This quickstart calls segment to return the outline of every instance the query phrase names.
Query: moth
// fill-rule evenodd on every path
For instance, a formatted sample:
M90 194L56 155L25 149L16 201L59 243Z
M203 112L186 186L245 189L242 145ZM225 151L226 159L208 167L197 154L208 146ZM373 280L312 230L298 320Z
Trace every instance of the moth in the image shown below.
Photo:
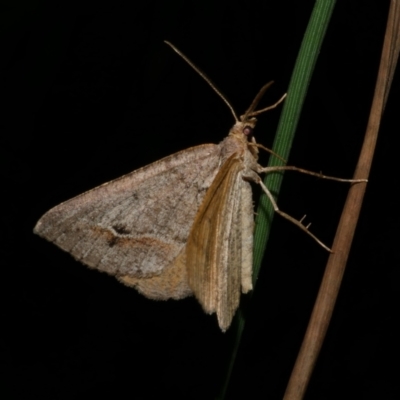
M279 210L272 195L262 182L259 174L285 169L297 169L293 167L263 168L257 163L259 146L254 138L253 131L257 121L256 116L277 106L283 99L269 107L255 111L257 104L272 82L263 86L247 111L239 119L229 103L202 72L172 44L166 42L206 80L228 105L235 119L235 123L224 140L218 144L206 144L186 149L86 192L56 206L43 215L34 227L34 232L71 254L74 258L90 267L114 276L121 282L136 289L147 298L159 300L181 299L194 294L206 313L217 315L219 326L223 332L228 328L238 307L241 293L248 293L252 288L252 270L254 217L251 182L259 184L272 202L276 211L297 225L325 247L302 223ZM317 176L322 175L300 170ZM341 181L345 180L327 177Z

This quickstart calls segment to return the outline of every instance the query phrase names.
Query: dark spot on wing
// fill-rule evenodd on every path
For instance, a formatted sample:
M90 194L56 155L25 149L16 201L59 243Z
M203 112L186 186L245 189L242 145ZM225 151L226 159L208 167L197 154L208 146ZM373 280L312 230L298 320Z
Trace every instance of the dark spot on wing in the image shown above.
M107 241L110 247L112 247L116 245L118 243L119 239L119 238L115 236L112 236L107 238Z
M113 225L112 227L115 231L116 232L121 235L128 235L132 232L130 230L126 228L127 227L122 224L115 224L117 225Z
M136 237L126 236L117 236L109 229L104 228L99 226L96 226L91 228L94 237L99 237L103 238L110 247L118 246L119 247L131 251L135 249L140 249L140 251L150 250L157 248L157 251L162 251L167 255L174 249L174 245L172 245L156 238L147 236ZM114 225L112 228L115 229Z

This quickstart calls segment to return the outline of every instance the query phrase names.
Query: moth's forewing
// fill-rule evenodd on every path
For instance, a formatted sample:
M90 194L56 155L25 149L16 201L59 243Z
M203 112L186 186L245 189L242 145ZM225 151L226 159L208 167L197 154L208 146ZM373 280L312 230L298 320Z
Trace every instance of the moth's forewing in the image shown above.
M242 274L242 222L241 215L242 197L241 186L243 182L241 175L243 165L236 152L223 164L209 189L197 214L189 235L186 251L186 262L190 287L206 312L211 313L216 312L221 329L226 330L229 326L239 303Z
M52 242L88 266L113 275L142 278L158 276L173 263L186 243L189 232L198 209L208 188L219 170L220 149L218 145L209 144L186 149L80 195L55 207L42 216L35 227L34 232ZM163 295L164 288L160 284L158 298L172 298L169 287Z

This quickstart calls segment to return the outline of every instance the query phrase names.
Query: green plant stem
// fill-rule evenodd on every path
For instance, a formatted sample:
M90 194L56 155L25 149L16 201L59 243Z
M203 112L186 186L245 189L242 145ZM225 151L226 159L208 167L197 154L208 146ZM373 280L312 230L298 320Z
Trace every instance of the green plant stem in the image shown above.
M288 159L303 104L315 65L335 4L335 0L317 0L311 15L299 52L292 75L282 113L275 138L272 150L283 158ZM273 208L266 196L262 195L258 206L254 238L253 282L256 282L269 235L274 212ZM245 324L243 313L239 310L235 323L236 331L228 369L219 398L224 400ZM267 176L264 182L276 197L279 192L284 174L280 172ZM282 165L284 163L275 157L271 157L268 166Z

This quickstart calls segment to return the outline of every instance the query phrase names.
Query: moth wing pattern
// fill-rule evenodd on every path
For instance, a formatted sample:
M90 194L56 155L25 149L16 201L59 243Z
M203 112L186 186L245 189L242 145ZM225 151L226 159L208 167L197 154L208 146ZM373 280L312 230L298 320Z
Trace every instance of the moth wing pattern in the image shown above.
M189 284L199 302L207 313L216 313L220 327L224 332L230 325L239 303L242 286L244 293L252 288L251 279L254 222L251 185L242 179L243 162L233 153L222 166L209 189L199 210L190 233L186 249L186 262L188 274Z
M132 286L142 294L148 298L158 300L166 300L170 298L179 299L192 295L193 293L188 283L187 273L185 261L185 251L186 247L184 246L173 262L166 266L163 270L161 274L143 278L127 275L119 276L118 280L128 286Z
M52 242L62 249L72 254L76 259L92 268L114 275L126 284L136 285L133 279L130 283L129 278L148 278L160 276L167 267L172 264L184 247L195 216L206 192L218 171L220 159L220 146L212 144L207 144L187 149L162 159L95 188L58 205L43 215L34 228L35 233ZM183 281L178 293L154 293L153 298L165 299L170 297L181 298L192 292Z

